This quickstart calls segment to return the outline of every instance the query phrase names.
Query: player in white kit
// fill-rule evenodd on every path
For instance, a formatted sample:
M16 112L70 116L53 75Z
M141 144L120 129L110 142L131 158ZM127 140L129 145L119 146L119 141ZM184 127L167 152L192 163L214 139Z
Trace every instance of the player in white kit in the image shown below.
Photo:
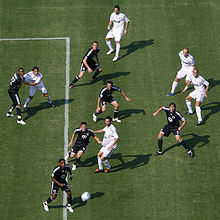
M116 51L115 56L113 59L113 61L117 61L119 57L120 45L120 41L124 33L125 36L127 34L128 26L130 20L126 17L126 15L120 12L120 7L117 5L115 5L113 10L114 10L110 17L109 23L107 27L107 28L109 31L106 36L105 41L106 39L106 43L110 50L107 52L107 56L108 55L114 52L110 39L113 38L115 39L116 45ZM113 27L111 30L111 25L113 22ZM125 24L125 29L124 26L124 22Z
M184 48L183 50L179 52L179 56L181 61L182 67L178 72L173 82L171 92L166 96L173 96L176 88L178 86L178 82L183 78L186 76L185 81L187 84L189 81L189 77L193 74L193 70L195 67L195 62L193 56L189 54L189 50L188 48Z
M105 119L105 121L106 127L101 130L95 131L93 132L100 133L105 132L104 137L102 143L102 147L98 153L97 155L98 163L98 167L100 167L93 172L97 173L102 172L104 171L104 173L109 173L111 169L111 167L107 159L108 158L109 158L117 147L117 143L119 139L116 129L111 123L112 122L112 118L109 116L108 115ZM106 167L105 171L103 169L103 163Z
M186 104L188 108L188 110L187 114L192 115L193 113L193 111L191 105L191 100L194 99L196 100L195 106L198 119L198 123L197 124L198 126L203 124L200 105L203 101L203 97L207 97L207 92L209 88L209 82L204 79L203 77L198 74L198 70L196 69L193 70L193 74L189 79L190 81L188 82L186 86L182 92L183 94L188 88L191 82L194 86L195 90L189 94L186 98Z
M24 105L24 110L26 111L28 107L28 105L33 98L33 97L37 90L41 91L41 92L45 97L48 101L51 106L52 107L54 108L55 106L53 102L52 103L51 98L48 94L47 90L44 85L42 79L43 76L42 75L39 71L39 68L35 66L36 67L33 67L32 71L31 71L24 75L25 81L26 81L31 84L29 91L29 96L26 101Z

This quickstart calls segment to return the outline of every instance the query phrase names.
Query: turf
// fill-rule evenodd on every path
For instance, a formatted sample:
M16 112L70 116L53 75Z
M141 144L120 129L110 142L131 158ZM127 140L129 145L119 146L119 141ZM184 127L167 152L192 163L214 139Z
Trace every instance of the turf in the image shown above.
M72 79L79 71L81 59L93 40L97 40L101 49L100 58L103 69L100 82L91 83L91 77L88 73L78 84L76 89L70 91L69 110L69 137L81 121L87 121L90 128L97 129L104 127L104 117L112 114L112 106L108 108L107 112L100 116L97 124L93 123L91 116L96 107L97 97L106 80L110 79L132 99L128 104L120 94L114 94L120 104L120 116L124 123L116 124L120 139L117 150L109 161L113 167L112 173L96 175L92 171L97 167L96 154L100 146L92 140L70 185L73 192L73 205L76 211L72 215L68 213L68 218L99 220L104 218L108 220L116 219L183 220L218 220L220 215L219 164L220 154L219 145L219 119L220 104L218 96L220 91L220 81L218 72L220 68L219 59L220 53L219 36L220 3L216 0L165 0L140 0L136 1L66 0L30 1L0 0L0 38L51 37L71 37L71 52L70 75ZM1 85L0 92L1 106L0 110L1 120L0 139L1 147L0 159L1 163L0 178L0 219L6 220L15 219L21 220L32 219L62 219L62 195L61 191L48 214L43 210L42 203L50 195L51 171L57 164L58 158L63 157L64 133L65 73L65 40L48 41L0 41L0 65ZM153 155L157 149L157 133L166 122L164 113L160 113L155 119L151 114L163 105L167 105L172 101L176 102L179 111L184 113L186 109L184 95L178 94L173 97L166 97L174 77L180 67L178 52L182 47L189 47L201 74L210 82L210 90L202 105L202 114L206 125L196 127L196 115L187 118L188 122L182 133L184 141L195 151L195 158L189 158L184 149L176 143L172 136L164 140L165 154L157 159ZM5 115L11 103L7 91L11 76L19 66L23 66L27 73L34 65L38 65L44 76L43 80L49 93L58 107L51 109L42 95L38 92L30 104L30 111L22 114L27 124L24 128L15 123L15 118L6 118ZM121 60L112 64L113 55L106 56L107 47L104 41L107 23L114 4L119 4L123 12L131 19L128 34L121 42ZM84 190L92 193L92 199L85 204L81 202L79 197ZM19 93L23 103L28 95L28 87L23 85ZM182 81L177 91L185 86Z

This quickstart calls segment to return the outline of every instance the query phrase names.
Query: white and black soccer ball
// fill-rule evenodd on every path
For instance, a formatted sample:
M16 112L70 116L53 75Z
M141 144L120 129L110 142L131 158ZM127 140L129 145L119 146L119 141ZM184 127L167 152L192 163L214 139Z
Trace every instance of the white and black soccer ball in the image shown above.
M84 192L83 194L82 192L81 198L83 202L84 202L88 201L91 197L90 193L88 192Z

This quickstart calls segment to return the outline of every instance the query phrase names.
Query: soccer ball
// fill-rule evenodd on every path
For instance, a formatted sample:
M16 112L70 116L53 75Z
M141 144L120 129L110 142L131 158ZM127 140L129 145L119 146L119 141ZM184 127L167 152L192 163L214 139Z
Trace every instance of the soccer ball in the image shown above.
M82 201L85 202L91 198L91 197L89 192L84 192L81 196Z

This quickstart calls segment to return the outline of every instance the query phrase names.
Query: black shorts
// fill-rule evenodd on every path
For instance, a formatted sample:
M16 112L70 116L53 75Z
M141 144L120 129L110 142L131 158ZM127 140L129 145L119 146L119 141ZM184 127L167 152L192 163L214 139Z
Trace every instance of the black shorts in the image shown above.
M21 101L18 93L16 92L14 92L10 90L8 90L9 95L14 105L21 105Z
M93 71L97 69L98 68L100 68L100 65L97 63L92 59L93 60L87 60L87 62L89 66ZM80 72L84 72L88 69L87 68L82 61L81 65Z
M63 183L66 185L63 187L61 187L56 183L52 181L52 185L51 192L52 195L57 194L59 190L60 187L62 191L71 191L70 187L67 182Z
M170 126L166 124L161 130L160 132L164 133L164 136L168 137L172 131L173 135L176 135L174 136L179 135L180 137L181 133L178 129L178 127L170 127Z
M115 98L111 96L106 99L101 99L101 106L106 106L107 103L110 103L116 101L116 99L113 99Z
M85 152L88 145L80 145L76 143L75 143L72 148L71 151L71 153L75 153L75 155L78 151L82 151L84 153Z

